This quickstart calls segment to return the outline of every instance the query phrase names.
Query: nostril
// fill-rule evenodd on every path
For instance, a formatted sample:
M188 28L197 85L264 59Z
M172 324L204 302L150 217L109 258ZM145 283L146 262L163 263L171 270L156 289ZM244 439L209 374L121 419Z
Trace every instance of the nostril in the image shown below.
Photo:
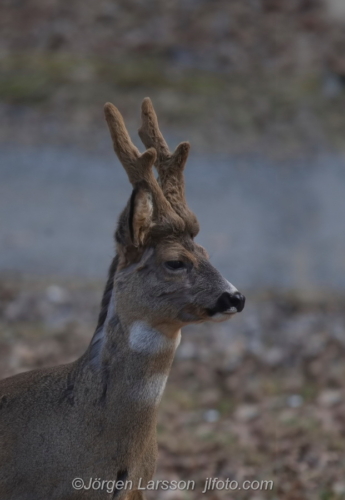
M210 317L217 313L234 312L240 312L243 310L245 302L245 297L237 291L233 295L228 292L223 292L218 299L214 308L209 310ZM231 309L235 309L235 311L230 311Z
M236 308L238 312L241 312L244 308L245 302L245 298L241 293L237 292L231 296L231 305Z
M231 295L227 292L225 292L218 298L216 306L217 312L219 312L221 313L230 309L231 305Z

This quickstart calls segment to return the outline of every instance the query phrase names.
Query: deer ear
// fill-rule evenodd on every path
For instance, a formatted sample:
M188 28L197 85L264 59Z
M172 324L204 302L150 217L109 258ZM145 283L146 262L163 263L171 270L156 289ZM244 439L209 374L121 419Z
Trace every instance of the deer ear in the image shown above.
M131 239L134 246L137 247L143 246L148 235L150 229L153 225L152 219L153 217L153 207L152 194L145 189L139 188L135 188L132 193L130 201L129 222L129 227Z

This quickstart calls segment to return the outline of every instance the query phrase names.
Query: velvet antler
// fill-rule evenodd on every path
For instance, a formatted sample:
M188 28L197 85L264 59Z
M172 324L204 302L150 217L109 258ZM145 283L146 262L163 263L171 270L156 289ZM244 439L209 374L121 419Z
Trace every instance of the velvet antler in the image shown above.
M106 103L104 107L105 115L113 142L114 150L117 155L127 174L130 182L135 187L140 182L144 180L147 184L161 209L169 212L171 209L153 173L152 168L157 157L156 151L154 147L149 147L142 155L137 148L132 142L126 128L122 115L114 105L110 103Z
M143 144L148 148L154 148L157 152L157 157L154 162L156 166L159 176L158 180L165 196L175 211L185 222L190 232L194 236L199 232L199 226L196 217L192 211L188 208L185 197L184 175L183 171L189 154L190 146L188 142L183 142L178 145L172 154L159 128L157 117L150 98L144 98L142 105L142 124L138 132Z

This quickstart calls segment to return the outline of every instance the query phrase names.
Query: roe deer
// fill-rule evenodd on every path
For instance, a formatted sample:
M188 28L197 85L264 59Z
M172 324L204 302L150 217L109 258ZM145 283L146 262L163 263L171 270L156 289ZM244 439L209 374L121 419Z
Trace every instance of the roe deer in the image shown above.
M189 143L181 143L172 154L159 129L156 115L150 99L146 98L142 105L142 123L139 134L147 150L141 154L131 141L119 111L111 103L105 104L105 114L117 156L126 171L133 190L127 205L120 216L115 236L116 254L110 267L96 330L87 351L73 363L52 368L36 370L2 380L0 386L0 500L67 500L108 498L106 488L97 483L89 489L90 479L115 480L112 499L142 500L144 487L154 474L156 458L156 426L157 410L180 337L180 329L186 324L225 320L244 308L245 298L210 264L206 251L193 240L199 230L198 221L185 202L183 171L189 151ZM81 478L86 486L78 490L79 484L72 485L73 478ZM158 181L153 173L153 164L158 170Z

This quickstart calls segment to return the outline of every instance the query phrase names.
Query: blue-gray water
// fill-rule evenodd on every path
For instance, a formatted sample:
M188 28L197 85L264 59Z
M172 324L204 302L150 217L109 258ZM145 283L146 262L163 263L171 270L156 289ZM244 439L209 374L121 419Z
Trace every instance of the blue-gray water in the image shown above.
M191 155L186 170L187 193L190 206L197 214L202 228L197 240L207 248L212 260L239 289L275 287L309 289L345 289L345 159L336 155L323 155L308 160L276 164L259 158L222 158ZM112 236L117 217L130 195L130 187L123 169L110 151L102 156L74 149L21 147L7 146L0 151L0 214L0 271L18 271L26 273L97 278L104 277L113 252Z

